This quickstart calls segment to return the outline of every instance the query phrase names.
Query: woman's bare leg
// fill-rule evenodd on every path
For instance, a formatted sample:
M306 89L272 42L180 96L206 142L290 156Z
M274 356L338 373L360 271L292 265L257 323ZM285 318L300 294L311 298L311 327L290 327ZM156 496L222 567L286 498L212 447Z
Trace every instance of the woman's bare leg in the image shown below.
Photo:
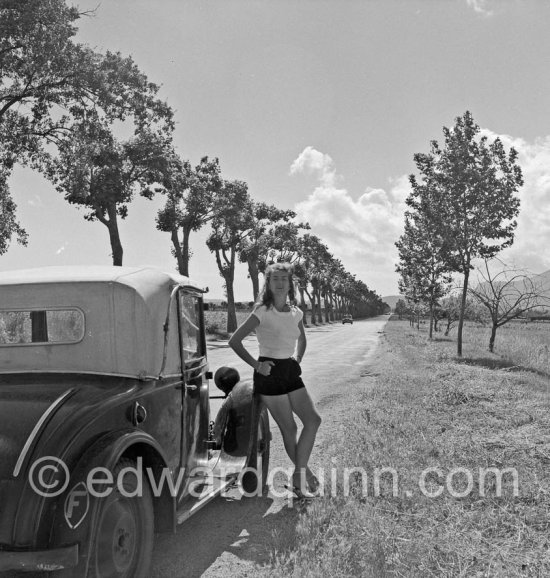
M295 462L297 439L297 426L294 417L292 407L288 395L267 396L261 395L261 399L268 409L273 418L277 424L281 432L286 452L293 463Z
M296 481L299 481L299 487L303 488L307 479L311 480L313 478L318 483L308 466L308 462L312 451L318 429L321 423L321 418L316 409L306 389L301 388L288 394L292 410L304 425L296 445L295 456L295 475Z
M287 395L273 396L260 396L280 429L287 454L295 466L295 476L293 476L293 484L301 488L305 487L305 480L300 479L301 474L305 472L306 479L312 490L316 491L319 485L317 478L307 465L313 446L317 430L321 422L321 418L317 412L305 388L300 389ZM299 439L297 439L297 428L293 413L297 414L304 426Z

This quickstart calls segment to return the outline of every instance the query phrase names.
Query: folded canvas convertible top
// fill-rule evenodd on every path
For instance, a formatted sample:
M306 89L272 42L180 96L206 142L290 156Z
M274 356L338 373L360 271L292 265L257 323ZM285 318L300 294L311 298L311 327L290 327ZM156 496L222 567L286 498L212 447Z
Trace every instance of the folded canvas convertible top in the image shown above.
M115 375L148 379L158 377L163 365L163 357L166 352L166 362L163 375L181 374L178 334L176 301L170 298L175 287L188 287L202 293L199 286L186 277L149 268L107 267L92 266L87 267L52 267L0 273L0 312L14 311L73 310L81 312L84 319L84 330L78 341L69 343L44 343L0 344L0 373L42 372L87 373ZM169 319L167 340L165 344L165 321Z

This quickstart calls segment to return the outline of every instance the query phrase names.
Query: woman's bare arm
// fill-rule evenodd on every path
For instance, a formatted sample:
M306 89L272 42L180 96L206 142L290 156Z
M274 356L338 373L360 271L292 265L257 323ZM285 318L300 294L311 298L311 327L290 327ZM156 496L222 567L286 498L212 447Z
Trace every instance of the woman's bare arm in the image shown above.
M259 319L252 313L236 330L231 337L228 343L238 356L258 372L264 375L269 375L271 366L275 364L271 361L258 362L247 350L242 343L242 340L252 332L259 324Z
M307 340L303 323L303 320L300 320L298 326L300 333L297 342L297 346L296 350L295 357L298 362L301 362L302 359L306 350L307 344Z

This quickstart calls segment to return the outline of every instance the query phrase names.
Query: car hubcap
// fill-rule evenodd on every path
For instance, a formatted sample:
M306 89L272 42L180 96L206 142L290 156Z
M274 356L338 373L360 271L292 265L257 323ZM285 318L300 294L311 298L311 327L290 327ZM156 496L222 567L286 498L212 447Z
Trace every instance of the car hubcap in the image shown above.
M135 549L136 539L136 521L130 505L119 501L110 505L104 515L100 531L100 544L99 553L101 557L99 561L100 576L125 576L131 566L136 554Z

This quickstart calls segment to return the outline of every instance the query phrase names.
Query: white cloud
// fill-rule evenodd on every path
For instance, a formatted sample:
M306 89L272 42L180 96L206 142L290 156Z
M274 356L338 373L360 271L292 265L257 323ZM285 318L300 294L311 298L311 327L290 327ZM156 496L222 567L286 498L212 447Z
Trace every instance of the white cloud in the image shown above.
M336 173L331 157L308 146L291 165L291 174L314 174L319 180L319 184L305 201L298 203L295 208L299 218L308 222L312 228L312 233L320 237L327 245L335 257L341 259L347 270L355 274L371 288L383 295L397 291L397 276L394 270L398 255L394 244L402 233L403 225L404 201L409 191L408 180L406 176L390 181L389 190L368 188L356 201L345 188L340 188L336 185L344 179Z
M333 161L331 157L316 150L312 147L308 145L302 152L293 162L290 169L290 174L292 175L304 172L318 177L323 185L330 187L336 185L336 175Z
M466 0L468 5L474 9L474 11L485 16L492 16L494 12L487 8L488 0Z
M482 132L491 140L498 136L508 151L513 146L518 152L518 162L522 169L524 184L518 194L521 201L520 212L513 247L502 252L501 259L508 261L512 261L520 267L526 268L536 273L541 273L550 269L550 255L546 249L550 244L550 136L537 139L532 143L520 138L515 138L508 135L499 135L485 128Z

